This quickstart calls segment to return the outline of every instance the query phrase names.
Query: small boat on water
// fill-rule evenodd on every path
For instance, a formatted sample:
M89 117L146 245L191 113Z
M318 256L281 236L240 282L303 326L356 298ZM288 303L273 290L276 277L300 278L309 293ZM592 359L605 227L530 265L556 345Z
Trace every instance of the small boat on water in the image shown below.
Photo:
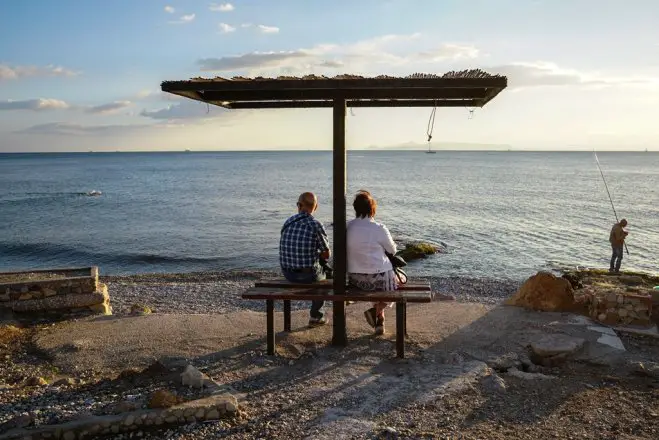
M102 195L102 193L101 191L93 190L86 193L87 196L98 196Z

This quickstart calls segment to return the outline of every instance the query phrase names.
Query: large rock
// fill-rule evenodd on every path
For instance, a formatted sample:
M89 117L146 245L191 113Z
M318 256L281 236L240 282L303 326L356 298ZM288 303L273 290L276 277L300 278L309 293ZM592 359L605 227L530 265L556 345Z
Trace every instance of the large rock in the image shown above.
M563 278L559 278L548 272L540 272L529 278L513 296L506 301L506 304L535 310L556 312L557 311L571 311L575 309L574 300L574 295L572 287L569 281Z
M20 301L14 301L12 307L15 312L38 312L52 310L81 308L101 304L107 304L109 300L108 290L106 285L99 285L99 289L94 293L57 295L45 298Z
M624 284L630 286L639 286L644 284L644 280L641 276L629 275L621 275L618 277L618 281L622 284Z
M421 242L417 242L415 243L408 243L404 249L400 250L397 254L407 262L414 260L425 258L438 252L441 249L437 246L429 243Z
M577 338L559 334L553 334L544 336L538 340L533 342L530 344L531 348L536 355L543 357L548 357L565 354L566 355L573 354L584 346L585 340L581 338Z

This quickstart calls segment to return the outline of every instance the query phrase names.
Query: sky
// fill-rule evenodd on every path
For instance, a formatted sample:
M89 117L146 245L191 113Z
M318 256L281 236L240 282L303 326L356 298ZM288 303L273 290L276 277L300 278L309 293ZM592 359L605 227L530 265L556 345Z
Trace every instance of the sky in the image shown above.
M432 144L434 149L491 148L580 150L659 150L659 3L655 0L407 0L233 0L229 2L140 0L0 0L0 152L220 150L332 149L331 109L261 110L226 110L160 92L160 81L207 77L358 74L372 77L381 74L403 76L418 72L441 74L448 71L475 68L508 76L509 87L482 109L446 108L438 108ZM347 115L347 144L349 149L408 147L426 148L426 130L430 109L357 109Z

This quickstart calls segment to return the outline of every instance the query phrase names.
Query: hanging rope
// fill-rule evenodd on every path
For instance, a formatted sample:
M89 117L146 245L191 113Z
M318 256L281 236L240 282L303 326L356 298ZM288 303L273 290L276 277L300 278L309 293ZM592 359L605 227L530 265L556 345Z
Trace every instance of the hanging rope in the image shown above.
M432 134L434 129L436 110L437 108L436 104L435 100L435 105L431 111L427 127L427 141L429 144L432 138Z
M468 110L469 114L468 118L469 120L473 119L475 109L469 109L468 107L464 107Z

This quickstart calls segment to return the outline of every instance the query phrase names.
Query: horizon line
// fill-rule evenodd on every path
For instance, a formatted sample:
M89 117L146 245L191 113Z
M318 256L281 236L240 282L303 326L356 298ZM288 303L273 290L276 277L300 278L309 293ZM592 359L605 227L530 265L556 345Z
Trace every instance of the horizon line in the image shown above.
M332 149L270 149L238 150L199 150L183 149L181 150L121 150L57 151L0 151L0 155L15 154L93 154L156 153L252 153L257 152L261 153L266 152L332 152ZM499 152L503 153L516 152L527 153L544 152L567 153L599 152L606 153L635 153L640 152L655 153L659 152L659 149L633 149L629 150L589 149L521 149L508 148L506 149L441 149L433 150L434 153L451 152ZM398 148L366 148L362 149L348 149L347 152L427 152L426 149Z

